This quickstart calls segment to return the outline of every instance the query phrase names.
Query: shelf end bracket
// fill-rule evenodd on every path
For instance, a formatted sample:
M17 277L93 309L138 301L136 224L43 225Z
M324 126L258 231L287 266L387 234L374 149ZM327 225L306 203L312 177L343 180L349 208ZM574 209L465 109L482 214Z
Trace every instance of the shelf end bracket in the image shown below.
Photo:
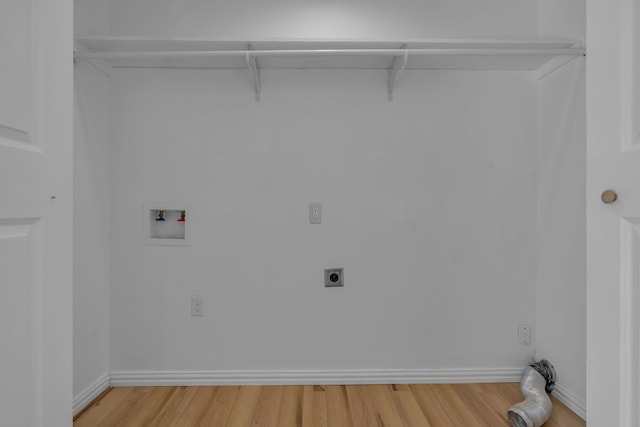
M393 101L393 92L398 69L400 68L400 64L402 63L402 68L403 70L406 66L408 58L408 52L406 49L407 43L403 43L399 49L404 51L404 58L402 61L399 56L394 56L389 67L387 69L387 83L388 101Z
M251 57L250 53L253 49L252 45L248 43L246 57L247 65L252 75L254 83L255 97L256 102L260 101L261 90L260 71L259 63L255 57Z

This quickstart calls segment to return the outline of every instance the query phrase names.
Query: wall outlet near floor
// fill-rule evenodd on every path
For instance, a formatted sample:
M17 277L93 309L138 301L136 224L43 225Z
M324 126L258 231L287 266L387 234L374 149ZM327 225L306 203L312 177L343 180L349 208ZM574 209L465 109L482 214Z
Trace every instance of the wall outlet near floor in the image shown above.
M518 325L518 342L523 345L527 345L531 344L531 326L527 324L520 324L522 325Z
M321 224L322 220L322 207L321 203L310 203L309 208L309 220L310 224Z
M203 300L201 296L197 295L191 297L191 316L199 316L199 317L203 316Z

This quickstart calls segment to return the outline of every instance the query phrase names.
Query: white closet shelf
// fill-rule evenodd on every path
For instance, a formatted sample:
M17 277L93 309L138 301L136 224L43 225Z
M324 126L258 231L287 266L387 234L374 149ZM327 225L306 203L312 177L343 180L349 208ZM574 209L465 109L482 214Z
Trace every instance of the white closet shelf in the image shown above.
M267 69L380 69L388 71L388 91L391 98L397 69L420 70L449 69L462 70L540 70L541 74L551 71L574 57L585 55L586 51L579 40L535 39L474 39L389 41L351 40L268 40L230 41L191 39L162 39L119 37L84 37L75 39L78 44L75 55L76 59L101 60L113 68L151 68L250 69L254 78L257 98L260 91L260 70Z

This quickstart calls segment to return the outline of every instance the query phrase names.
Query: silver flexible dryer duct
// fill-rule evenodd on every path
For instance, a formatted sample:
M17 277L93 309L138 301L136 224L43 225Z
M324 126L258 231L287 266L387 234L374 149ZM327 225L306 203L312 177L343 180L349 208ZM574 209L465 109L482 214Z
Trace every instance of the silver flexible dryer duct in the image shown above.
M546 360L542 360L526 367L521 378L521 391L525 400L511 407L508 411L508 419L512 427L540 427L549 419L552 409L552 403L547 393L551 393L555 386L556 374L554 367Z

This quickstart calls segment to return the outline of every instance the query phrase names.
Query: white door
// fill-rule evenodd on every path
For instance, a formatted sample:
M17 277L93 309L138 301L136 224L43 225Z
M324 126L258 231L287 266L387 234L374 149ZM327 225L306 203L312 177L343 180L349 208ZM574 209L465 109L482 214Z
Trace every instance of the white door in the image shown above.
M587 133L588 137L587 160L587 395L587 416L589 427L640 427L640 290L640 18L640 2L636 0L588 0L587 5ZM601 201L601 193L608 189L614 190L619 198L609 205Z
M16 427L49 426L70 426L72 406L72 102L72 0L0 0L0 425Z

